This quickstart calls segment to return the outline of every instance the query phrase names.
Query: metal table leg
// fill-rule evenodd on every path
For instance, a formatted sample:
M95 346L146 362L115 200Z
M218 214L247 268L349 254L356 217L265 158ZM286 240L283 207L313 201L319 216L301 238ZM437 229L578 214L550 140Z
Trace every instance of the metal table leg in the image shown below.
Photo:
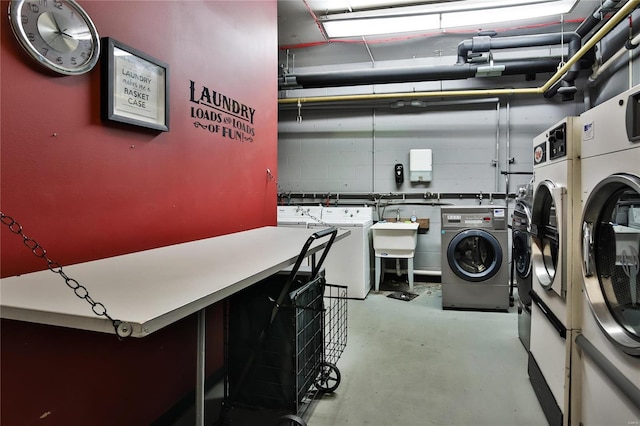
M205 329L205 309L203 308L198 313L197 347L196 398L196 426L204 426L204 420L205 414L204 403L205 397L204 393L205 381L205 344L206 340Z

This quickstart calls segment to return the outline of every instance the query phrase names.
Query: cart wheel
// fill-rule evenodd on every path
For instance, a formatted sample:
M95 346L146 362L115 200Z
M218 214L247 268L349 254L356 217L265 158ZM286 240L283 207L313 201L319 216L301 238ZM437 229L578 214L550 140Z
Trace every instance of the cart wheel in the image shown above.
M339 370L334 364L327 362L321 362L321 369L320 374L315 384L319 391L325 393L330 393L335 391L339 385L341 380L341 375Z
M277 423L276 426L307 426L307 423L301 418L295 415L289 414L288 414L281 417L280 418Z

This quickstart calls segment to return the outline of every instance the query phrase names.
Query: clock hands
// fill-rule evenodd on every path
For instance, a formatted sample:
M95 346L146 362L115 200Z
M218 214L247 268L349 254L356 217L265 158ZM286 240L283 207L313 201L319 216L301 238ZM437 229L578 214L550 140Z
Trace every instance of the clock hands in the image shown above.
M44 12L39 18L37 24L39 32L43 39L50 47L59 52L63 53L75 51L80 42L71 35L67 33L68 29L65 25L64 30L59 23L55 12Z
M56 34L57 34L71 38L75 38L71 35L66 33L67 30L68 32L68 28L62 29L61 28L55 15L54 13L52 17L53 18L53 22L56 27Z

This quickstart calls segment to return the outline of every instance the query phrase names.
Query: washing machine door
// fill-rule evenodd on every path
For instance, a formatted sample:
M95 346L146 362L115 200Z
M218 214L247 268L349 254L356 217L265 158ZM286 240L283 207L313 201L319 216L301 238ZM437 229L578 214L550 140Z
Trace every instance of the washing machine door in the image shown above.
M566 187L555 185L552 181L544 180L538 184L535 191L531 215L531 235L532 267L533 273L542 287L547 290L552 290L562 297L566 298L566 284L562 277L562 261L566 259L563 239L565 222L564 209L566 194Z
M515 208L513 217L514 217L512 237L513 253L513 259L517 276L519 280L524 281L529 279L531 274L531 243L530 239L531 219L531 210L527 204L522 202L517 202ZM527 294L529 289L525 289Z
M490 233L484 230L478 229L472 229L459 232L451 241L447 249L447 257L448 263L452 271L459 277L466 281L475 282L485 281L497 274L501 267L503 254L499 241Z
M633 356L640 356L640 176L628 174L614 174L599 183L590 194L584 206L582 228L583 285L591 311L604 334L621 350Z
M530 237L528 232L519 230L514 230L512 234L513 256L514 267L517 277L518 294L523 303L528 305L532 302L528 292L531 290L531 262Z
M529 234L526 232L514 230L512 237L513 243L515 271L520 279L525 280L530 277L531 269L531 261L529 241Z

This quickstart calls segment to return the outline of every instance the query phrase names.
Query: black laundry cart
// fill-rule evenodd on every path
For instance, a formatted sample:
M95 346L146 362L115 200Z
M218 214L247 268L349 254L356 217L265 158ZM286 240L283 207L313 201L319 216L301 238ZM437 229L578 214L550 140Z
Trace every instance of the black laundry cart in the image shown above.
M327 228L311 235L303 247L292 269L283 271L230 297L225 306L225 374L224 399L218 424L251 425L306 425L304 415L319 393L333 392L339 386L341 375L335 364L346 346L347 288L326 283L322 265L337 235L337 228ZM307 254L314 240L330 238L317 263L315 254ZM303 266L309 257L311 265Z

